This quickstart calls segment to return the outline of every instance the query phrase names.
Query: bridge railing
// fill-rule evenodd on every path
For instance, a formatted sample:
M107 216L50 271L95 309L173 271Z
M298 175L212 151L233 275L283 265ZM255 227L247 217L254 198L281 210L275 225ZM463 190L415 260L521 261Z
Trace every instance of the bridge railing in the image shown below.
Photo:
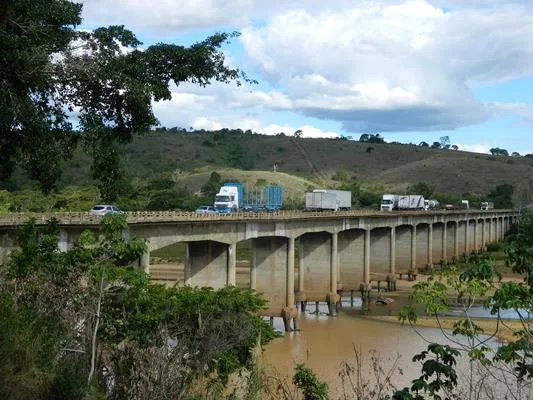
M468 214L478 213L487 215L493 212L499 213L506 212L518 213L513 210L493 210L489 211L469 210L400 211L384 212L373 210L322 211L282 210L271 212L241 212L225 214L198 214L194 212L178 211L143 211L125 212L128 222L132 223L153 222L221 221L234 220L283 220L348 217L369 217L373 216L380 217L389 216L393 217L398 216L427 215ZM88 212L49 212L43 213L21 212L0 213L0 226L14 226L22 224L32 218L39 224L43 224L55 217L61 224L82 225L99 224L101 217L92 215Z

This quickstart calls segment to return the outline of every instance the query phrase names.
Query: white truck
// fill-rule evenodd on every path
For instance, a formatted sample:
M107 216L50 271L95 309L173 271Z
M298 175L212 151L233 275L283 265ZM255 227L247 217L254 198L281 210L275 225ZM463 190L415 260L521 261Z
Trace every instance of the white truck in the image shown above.
M421 195L404 195L388 194L384 194L381 201L380 206L380 211L389 212L395 210L427 210L436 208L439 206L439 202L436 200L423 199L425 198Z
M488 211L489 210L494 209L494 203L492 202L481 202L480 205L480 210L484 211Z
M219 191L215 196L214 206L217 212L222 213L229 213L237 211L241 208L243 199L243 189L241 183L225 183L219 190Z
M428 199L424 200L424 209L426 210L430 210L435 209L439 207L439 203L437 200L431 199Z
M425 198L421 195L400 195L398 199L398 210L421 210L425 209Z
M398 208L398 200L399 196L394 194L383 194L382 199L380 205L380 211L384 211L388 212L399 209Z
M347 191L327 189L316 189L311 192L306 192L305 195L306 210L311 211L319 211L330 210L334 211L343 210L347 210L351 208L351 191Z

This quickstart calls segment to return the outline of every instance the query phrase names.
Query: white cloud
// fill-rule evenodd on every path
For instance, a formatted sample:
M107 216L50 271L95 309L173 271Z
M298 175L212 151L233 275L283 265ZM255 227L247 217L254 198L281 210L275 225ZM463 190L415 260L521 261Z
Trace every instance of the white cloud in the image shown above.
M271 124L256 130L258 133L262 133L268 135L275 135L279 133L283 133L288 136L292 136L298 129L302 131L301 137L310 138L336 138L341 137L339 133L331 131L324 131L318 128L314 127L310 125L305 125L298 127L293 127L285 125L283 126L275 124Z
M504 82L533 74L533 3L529 0L515 0L504 3L498 0L337 0L331 3L320 0L283 1L243 0L118 0L112 4L102 0L85 0L84 15L88 24L127 23L128 27L150 29L157 34L163 31L168 34L196 28L232 27L242 31L241 42L250 65L243 67L263 82L269 82L273 90L214 84L204 88L181 84L170 102L155 104L156 114L165 125L254 129L266 128L265 113L286 110L318 118L339 121L347 132L385 132L449 130L486 121L504 113L512 113L533 121L532 106L522 104L482 103L473 96L474 87ZM232 54L226 53L233 64Z
M457 144L459 150L464 151L479 153L491 154L490 153L490 148L495 147L485 144Z
M289 10L273 16L266 25L259 27L250 26L243 30L241 41L251 61L274 86L284 88L286 96L291 99L292 108L311 116L342 121L345 129L352 132L372 131L438 130L451 129L485 121L501 111L498 107L483 104L475 99L472 93L472 87L498 83L533 74L533 15L518 7L509 7L469 9L446 12L422 0L408 0L397 4L362 3L340 11Z

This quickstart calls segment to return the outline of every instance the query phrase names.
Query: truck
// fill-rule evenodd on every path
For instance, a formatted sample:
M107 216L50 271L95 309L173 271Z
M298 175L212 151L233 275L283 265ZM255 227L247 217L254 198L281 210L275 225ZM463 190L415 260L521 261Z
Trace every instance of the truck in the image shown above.
M400 195L398 199L398 210L421 210L425 209L425 198L421 195Z
M395 210L431 210L439 207L439 202L434 199L426 199L421 195L407 195L387 194L383 194L382 199L380 205L380 211L389 212Z
M481 202L480 205L480 210L484 211L488 211L489 210L494 209L494 203L492 202Z
M344 210L349 210L351 207L351 191L327 189L316 189L311 192L306 192L305 197L306 211L324 211L329 210L333 211Z
M469 205L469 201L467 200L461 200L461 202L456 204L446 204L444 207L445 210L466 210L470 208Z
M437 200L433 199L425 199L424 202L424 209L426 210L430 210L435 209L439 207L439 203Z
M222 213L228 213L242 211L250 211L254 212L267 211L275 211L281 209L283 201L283 187L276 185L269 185L262 188L252 188L247 191L240 182L228 182L223 185L215 196L214 206L217 212Z
M398 200L399 196L394 194L383 194L382 199L380 205L380 211L385 211L389 212L398 209Z

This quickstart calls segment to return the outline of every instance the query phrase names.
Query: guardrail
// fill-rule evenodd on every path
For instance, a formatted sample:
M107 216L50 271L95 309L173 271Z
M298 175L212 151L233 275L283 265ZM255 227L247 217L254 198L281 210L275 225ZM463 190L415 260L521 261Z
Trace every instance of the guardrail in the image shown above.
M422 211L402 211L384 212L373 210L325 211L286 211L264 212L257 213L253 212L242 212L226 214L198 214L194 212L172 211L145 211L125 212L128 223L171 222L246 220L281 220L334 218L345 217L374 217L424 215L442 215L472 213L480 213L485 214L493 212L518 212L514 210L496 210L484 211L469 209L471 210L444 210ZM0 213L0 226L18 226L34 217L37 224L43 224L54 217L62 224L71 225L98 225L102 217L92 215L88 212L50 212L44 213L16 212L14 213Z

